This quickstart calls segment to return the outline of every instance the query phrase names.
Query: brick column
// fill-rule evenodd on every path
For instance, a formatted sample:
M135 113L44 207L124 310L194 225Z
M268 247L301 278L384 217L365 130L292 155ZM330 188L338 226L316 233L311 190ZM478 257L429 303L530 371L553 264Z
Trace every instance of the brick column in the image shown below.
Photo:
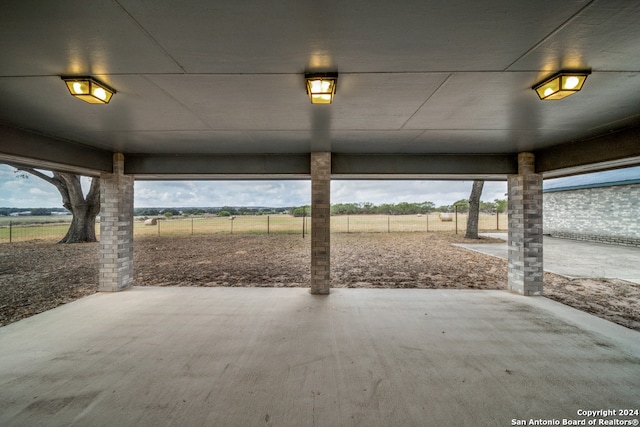
M508 290L524 295L541 295L543 291L543 214L542 175L535 173L534 162L534 155L530 153L519 153L518 158L518 175L508 176Z
M312 152L311 157L311 228L311 293L324 295L330 293L330 193L331 171L331 152Z
M100 196L101 206L99 255L99 290L106 292L121 291L133 285L133 195L134 177L124 175L124 155L116 152L113 159L113 173L101 173L101 192Z

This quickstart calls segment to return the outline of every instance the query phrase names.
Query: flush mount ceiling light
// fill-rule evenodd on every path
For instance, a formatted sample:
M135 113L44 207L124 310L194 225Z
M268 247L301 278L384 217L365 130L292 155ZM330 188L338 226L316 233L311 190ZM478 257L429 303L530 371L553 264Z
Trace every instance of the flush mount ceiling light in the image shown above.
M61 80L64 80L71 95L88 103L95 104L107 104L116 91L108 86L91 77L85 76L63 76Z
M533 87L541 100L557 100L562 99L575 93L580 91L590 71L576 71L578 72L561 71L544 81L534 86Z
M336 92L338 73L317 73L315 74L305 74L307 92L312 104L331 104L333 100L334 95Z

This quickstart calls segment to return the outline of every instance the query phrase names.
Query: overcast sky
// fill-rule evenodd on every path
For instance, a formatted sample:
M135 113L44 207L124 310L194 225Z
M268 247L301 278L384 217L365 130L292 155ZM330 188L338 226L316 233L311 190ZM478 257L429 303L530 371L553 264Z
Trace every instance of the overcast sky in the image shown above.
M136 181L134 207L199 207L230 206L265 206L274 207L295 206L310 204L310 181L294 181ZM390 203L431 201L437 206L448 205L460 199L468 199L473 181L347 181L337 180L332 182L331 203L370 202L375 204ZM61 198L54 186L34 176L30 176L26 179L18 177L13 168L5 165L0 165L0 207L34 208L41 207L61 207ZM491 201L497 198L506 199L506 182L485 182L482 200Z

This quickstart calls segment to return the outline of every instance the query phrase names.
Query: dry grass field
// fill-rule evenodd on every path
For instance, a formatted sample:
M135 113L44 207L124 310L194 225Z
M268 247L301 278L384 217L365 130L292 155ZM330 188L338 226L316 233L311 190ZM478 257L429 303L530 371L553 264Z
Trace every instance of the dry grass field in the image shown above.
M177 236L250 233L257 234L301 234L310 232L309 218L295 217L288 215L237 216L232 220L228 217L219 217L212 215L190 217L162 218L157 220L156 225L145 225L144 218L136 218L134 225L135 236ZM332 233L343 233L377 232L382 233L407 232L424 232L437 231L465 233L467 214L458 214L457 222L453 213L450 221L440 221L438 212L427 215L344 215L331 217ZM24 217L0 218L0 243L21 242L38 239L43 240L60 239L66 234L71 216L51 216L49 217ZM488 231L507 230L507 215L480 214L479 229ZM99 224L96 224L96 234L99 235ZM57 223L63 221L67 223Z
M217 233L166 237L137 236L135 242L135 284L139 286L232 286L309 287L310 239L292 234L241 234ZM499 289L506 289L507 271L506 261L452 245L452 243L481 243L492 241L485 238L479 241L464 239L462 234L437 232L399 233L336 233L332 235L332 287L396 288ZM60 245L50 240L0 244L0 325L4 325L72 301L97 291L97 244ZM640 286L617 280L571 279L545 273L545 292L548 297L636 330L640 330Z

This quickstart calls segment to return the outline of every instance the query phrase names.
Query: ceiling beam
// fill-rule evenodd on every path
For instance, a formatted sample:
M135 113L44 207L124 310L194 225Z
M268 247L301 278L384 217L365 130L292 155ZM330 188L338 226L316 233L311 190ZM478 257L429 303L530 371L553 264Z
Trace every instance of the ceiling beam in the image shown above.
M367 154L363 155L353 154L332 154L332 177L336 179L466 179L505 180L509 174L517 174L517 155L463 155L441 154L426 155L404 154Z
M556 177L608 169L640 165L640 127L635 127L591 138L550 147L535 151L536 161L536 172L541 173L547 178Z
M127 155L125 161L125 173L135 176L137 180L188 179L310 179L310 156L306 154L203 155L141 155ZM514 155L359 155L333 153L332 158L332 178L337 179L468 179L505 180L507 175L517 173L517 159Z
M89 176L98 176L102 172L109 172L113 171L112 154L107 151L89 147L65 140L55 138L4 125L0 124L0 162L52 170L71 172Z
M125 174L130 174L141 180L177 179L308 179L310 175L310 156L306 154L271 154L233 155L125 155Z

